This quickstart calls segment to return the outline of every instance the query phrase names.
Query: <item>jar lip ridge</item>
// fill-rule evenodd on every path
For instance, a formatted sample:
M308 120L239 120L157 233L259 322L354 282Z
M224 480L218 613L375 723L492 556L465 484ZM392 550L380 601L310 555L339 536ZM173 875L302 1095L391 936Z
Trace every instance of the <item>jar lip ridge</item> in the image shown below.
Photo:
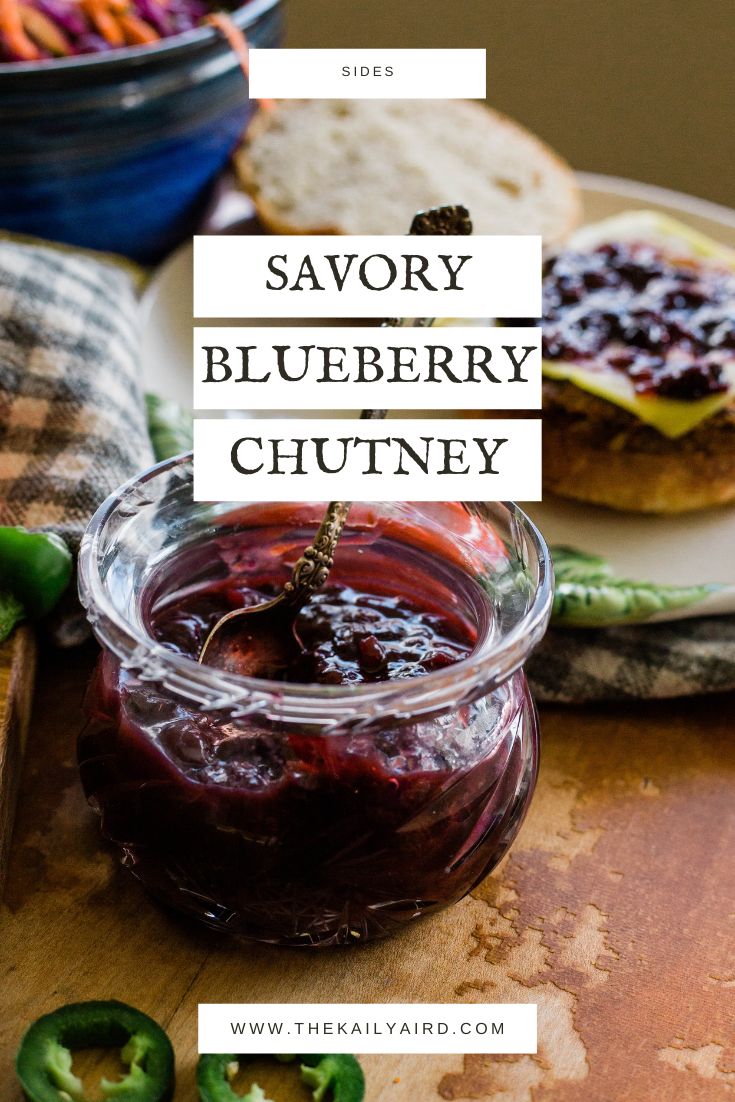
M107 593L99 570L101 542L105 526L114 514L122 498L153 479L191 462L191 451L156 464L125 482L98 507L83 537L78 560L79 595L98 641L115 654L123 666L211 708L246 706L248 710L267 705L285 713L296 707L302 718L308 718L310 706L319 709L314 712L314 721L329 714L343 720L346 707L352 717L368 718L393 703L398 711L421 709L422 701L434 708L442 698L455 699L458 705L480 684L487 693L517 671L544 634L550 616L553 593L553 571L548 547L534 524L513 501L500 503L521 526L538 559L538 583L528 608L507 634L479 645L469 656L450 666L397 682L386 681L355 685L330 685L275 682L227 673L198 663L190 657L178 654L137 629L121 613Z

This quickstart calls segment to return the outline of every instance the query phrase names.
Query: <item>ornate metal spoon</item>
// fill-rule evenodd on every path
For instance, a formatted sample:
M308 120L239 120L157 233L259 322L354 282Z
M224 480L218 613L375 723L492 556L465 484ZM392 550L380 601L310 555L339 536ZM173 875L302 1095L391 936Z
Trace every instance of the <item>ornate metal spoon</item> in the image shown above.
M294 632L294 620L299 610L326 581L333 564L334 553L352 503L334 501L329 503L319 529L294 566L290 579L276 597L264 603L231 611L220 618L208 635L199 656L199 662L244 675L273 678L290 664L298 645ZM385 417L386 410L363 411L361 418Z
M247 676L273 678L289 666L300 645L294 631L294 622L299 610L326 581L332 566L335 550L345 524L351 503L334 501L329 504L316 535L295 564L290 578L279 595L264 603L231 611L220 618L207 636L199 656L198 662ZM409 234L416 235L471 234L472 228L467 210L460 206L435 208L416 214ZM366 410L360 415L364 419L383 418L387 410ZM434 319L423 318L413 321L414 326L430 326ZM382 324L393 326L401 325L400 319L392 319Z

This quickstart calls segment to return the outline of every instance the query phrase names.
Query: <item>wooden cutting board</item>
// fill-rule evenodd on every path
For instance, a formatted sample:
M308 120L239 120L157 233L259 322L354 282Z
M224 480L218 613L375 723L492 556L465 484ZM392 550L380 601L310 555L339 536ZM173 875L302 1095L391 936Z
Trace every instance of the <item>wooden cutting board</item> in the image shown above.
M29 725L36 659L34 631L28 626L20 626L0 647L0 897L3 889L11 840L23 754Z
M735 1097L735 740L732 720L735 696L590 708L542 708L542 771L529 815L507 859L468 899L398 936L357 949L315 953L239 947L188 925L153 905L100 842L96 818L86 804L79 784L75 750L85 686L95 655L92 647L73 652L47 652L40 672L0 924L0 1096L3 1102L21 1102L11 1066L22 1031L35 1017L63 1003L88 998L121 998L152 1014L170 1033L178 1059L176 1102L195 1102L196 1010L199 1001L341 1001L534 1002L539 1005L539 1051L537 1056L364 1056L369 1102L724 1102ZM251 1070L276 1102L309 1102L309 1095L270 1064Z
M14 834L12 826L33 689L35 654L33 634L24 628L0 649L0 895L9 848L10 866L0 913L0 1091L1 1102L22 1102L11 1066L21 1034L34 1018L65 1002L91 998L122 998L153 1014L170 1033L178 1056L177 1102L194 1102L197 1001L532 1001L539 1005L540 1046L537 1056L366 1056L367 1102L655 1102L724 1102L735 1097L735 817L734 696L648 705L542 710L544 745L538 789L528 818L507 860L462 903L390 940L357 949L316 954L238 947L191 927L153 905L106 851L78 783L74 747L82 719L80 704L95 652L49 653L40 679ZM253 1074L279 1102L306 1102L308 1096L275 1067L253 1067ZM168 327L167 346L151 359L157 391L169 360L174 379L184 382ZM178 330L189 340L191 311ZM175 253L188 278L191 258ZM169 301L175 306L189 300L177 291Z

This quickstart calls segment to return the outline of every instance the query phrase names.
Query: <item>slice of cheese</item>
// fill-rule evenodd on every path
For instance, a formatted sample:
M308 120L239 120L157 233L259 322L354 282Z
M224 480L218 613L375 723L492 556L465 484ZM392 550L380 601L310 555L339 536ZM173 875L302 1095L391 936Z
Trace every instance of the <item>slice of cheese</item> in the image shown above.
M627 374L611 369L595 371L574 363L543 360L543 375L550 378L572 382L581 389L627 410L665 436L676 438L690 431L703 421L731 403L735 397L735 359L724 366L724 373L729 381L728 390L688 402L661 397L637 395Z
M650 242L676 258L713 259L735 270L735 251L680 222L663 214L648 210L637 210L616 215L593 224L583 226L572 234L565 244L565 248L584 250L594 248L601 244L618 241L633 241Z
M625 372L580 363L543 360L543 374L550 378L569 381L580 388L627 410L644 422L670 438L682 436L735 400L735 355L723 366L729 389L721 393L690 401L679 401L662 397L638 395ZM567 242L567 248L586 250L608 242L625 241L644 241L659 246L673 262L690 259L715 261L719 266L735 269L735 252L700 233L664 215L651 211L632 211L580 228Z

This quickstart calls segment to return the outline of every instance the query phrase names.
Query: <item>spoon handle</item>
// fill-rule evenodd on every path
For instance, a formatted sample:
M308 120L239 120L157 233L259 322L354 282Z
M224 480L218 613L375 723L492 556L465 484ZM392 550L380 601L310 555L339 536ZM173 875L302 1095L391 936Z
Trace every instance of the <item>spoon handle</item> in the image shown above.
M324 584L332 567L334 552L348 515L351 503L334 501L329 504L315 537L296 562L289 580L284 587L284 600L291 605L299 605L305 602L309 596Z
M324 517L312 542L304 551L294 566L291 578L284 588L284 599L291 605L300 605L314 592L324 584L332 567L334 553L346 521L352 502L331 501L327 507ZM381 419L386 416L387 410L362 410L361 419Z
M284 586L283 597L286 604L300 606L326 581L333 564L334 553L346 521L352 503L332 501L328 506L321 524L312 542L304 551L294 566L290 581ZM414 216L409 235L464 235L472 233L472 225L467 209L461 205L441 207L419 212ZM362 410L361 419L381 419L386 416L387 410ZM435 319L422 318L413 320L413 326L430 326ZM389 326L400 326L403 319L387 319L382 325Z

